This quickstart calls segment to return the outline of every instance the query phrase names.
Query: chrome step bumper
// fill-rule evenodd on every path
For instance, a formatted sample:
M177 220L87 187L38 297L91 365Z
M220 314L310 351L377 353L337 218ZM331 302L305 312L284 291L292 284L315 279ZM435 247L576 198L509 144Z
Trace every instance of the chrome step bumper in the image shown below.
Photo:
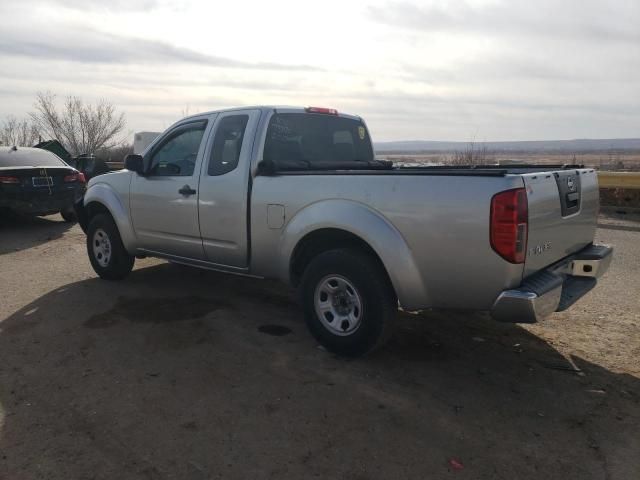
M503 291L496 300L491 310L492 317L499 321L519 323L534 323L554 312L566 310L595 286L598 278L602 276L609 268L613 255L613 248L605 245L590 245L584 249L554 264L526 279L519 288Z

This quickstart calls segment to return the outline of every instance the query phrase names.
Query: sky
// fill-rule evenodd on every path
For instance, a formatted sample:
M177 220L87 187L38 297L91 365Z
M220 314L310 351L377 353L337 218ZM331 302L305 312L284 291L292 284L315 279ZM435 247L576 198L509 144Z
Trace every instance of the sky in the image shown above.
M8 115L23 117L33 110L35 93L49 91L61 97L72 94L91 102L105 98L127 116L127 136L136 131L162 131L184 115L233 106L265 104L331 107L364 117L375 140L435 140L478 141L640 137L640 0L461 0L457 1L321 0L218 1L212 0L0 0L0 121Z

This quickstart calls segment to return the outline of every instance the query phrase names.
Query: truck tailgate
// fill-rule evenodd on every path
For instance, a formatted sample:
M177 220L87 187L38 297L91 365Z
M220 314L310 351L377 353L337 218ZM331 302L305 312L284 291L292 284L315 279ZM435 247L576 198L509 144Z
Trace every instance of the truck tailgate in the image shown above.
M527 194L529 216L527 250L523 275L525 278L539 270L581 249L593 241L596 228L599 205L599 195L597 175L593 169L573 169L522 174Z

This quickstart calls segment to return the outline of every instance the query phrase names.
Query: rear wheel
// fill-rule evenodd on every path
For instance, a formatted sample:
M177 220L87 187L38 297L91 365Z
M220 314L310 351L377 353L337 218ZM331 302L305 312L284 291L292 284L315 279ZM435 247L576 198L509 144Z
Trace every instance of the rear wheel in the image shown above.
M320 254L311 261L304 272L300 289L307 325L314 337L327 349L341 355L353 357L363 355L384 344L390 337L394 326L397 309L397 301L387 276L378 261L365 253L354 249L335 249Z
M75 222L77 221L77 217L73 207L69 207L71 208L62 209L60 213L63 218L66 222Z
M124 247L116 225L110 215L106 214L98 214L91 219L87 232L87 250L91 264L94 270L101 278L111 280L119 280L125 278L132 270L135 258L128 253Z

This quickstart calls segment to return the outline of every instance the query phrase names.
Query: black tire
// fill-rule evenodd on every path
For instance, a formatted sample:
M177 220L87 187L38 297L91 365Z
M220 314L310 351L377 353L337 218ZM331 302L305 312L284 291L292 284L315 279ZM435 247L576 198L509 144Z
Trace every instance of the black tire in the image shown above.
M130 255L124 247L119 232L115 223L111 216L103 213L95 216L91 218L87 231L87 252L92 266L94 270L101 278L109 280L120 280L126 277L131 271L134 265L135 257ZM109 255L104 255L104 240L105 236L109 245L108 251ZM102 240L102 250L96 253L94 247L94 242L97 248L100 246L100 240ZM102 257L99 253L103 253Z
M60 211L60 213L63 218L66 222L77 222L77 217L73 207L71 207Z
M300 294L308 328L317 341L328 350L337 354L350 357L361 356L383 345L391 337L397 314L397 299L385 271L376 259L365 253L356 249L336 249L323 252L313 259L305 269L300 286ZM345 291L350 291L349 285L356 291L355 295L360 301L353 301L354 295L352 291L348 296L347 304L360 304L362 308L357 326L352 332L347 332L351 327L343 328L348 323L337 324L333 316L334 309L324 313L325 321L321 319L316 309L316 292L319 305L324 301L331 302L333 296L328 299L323 286L331 286L333 275L346 280ZM341 305L349 311L349 307L354 315L358 315L357 308L352 305Z

